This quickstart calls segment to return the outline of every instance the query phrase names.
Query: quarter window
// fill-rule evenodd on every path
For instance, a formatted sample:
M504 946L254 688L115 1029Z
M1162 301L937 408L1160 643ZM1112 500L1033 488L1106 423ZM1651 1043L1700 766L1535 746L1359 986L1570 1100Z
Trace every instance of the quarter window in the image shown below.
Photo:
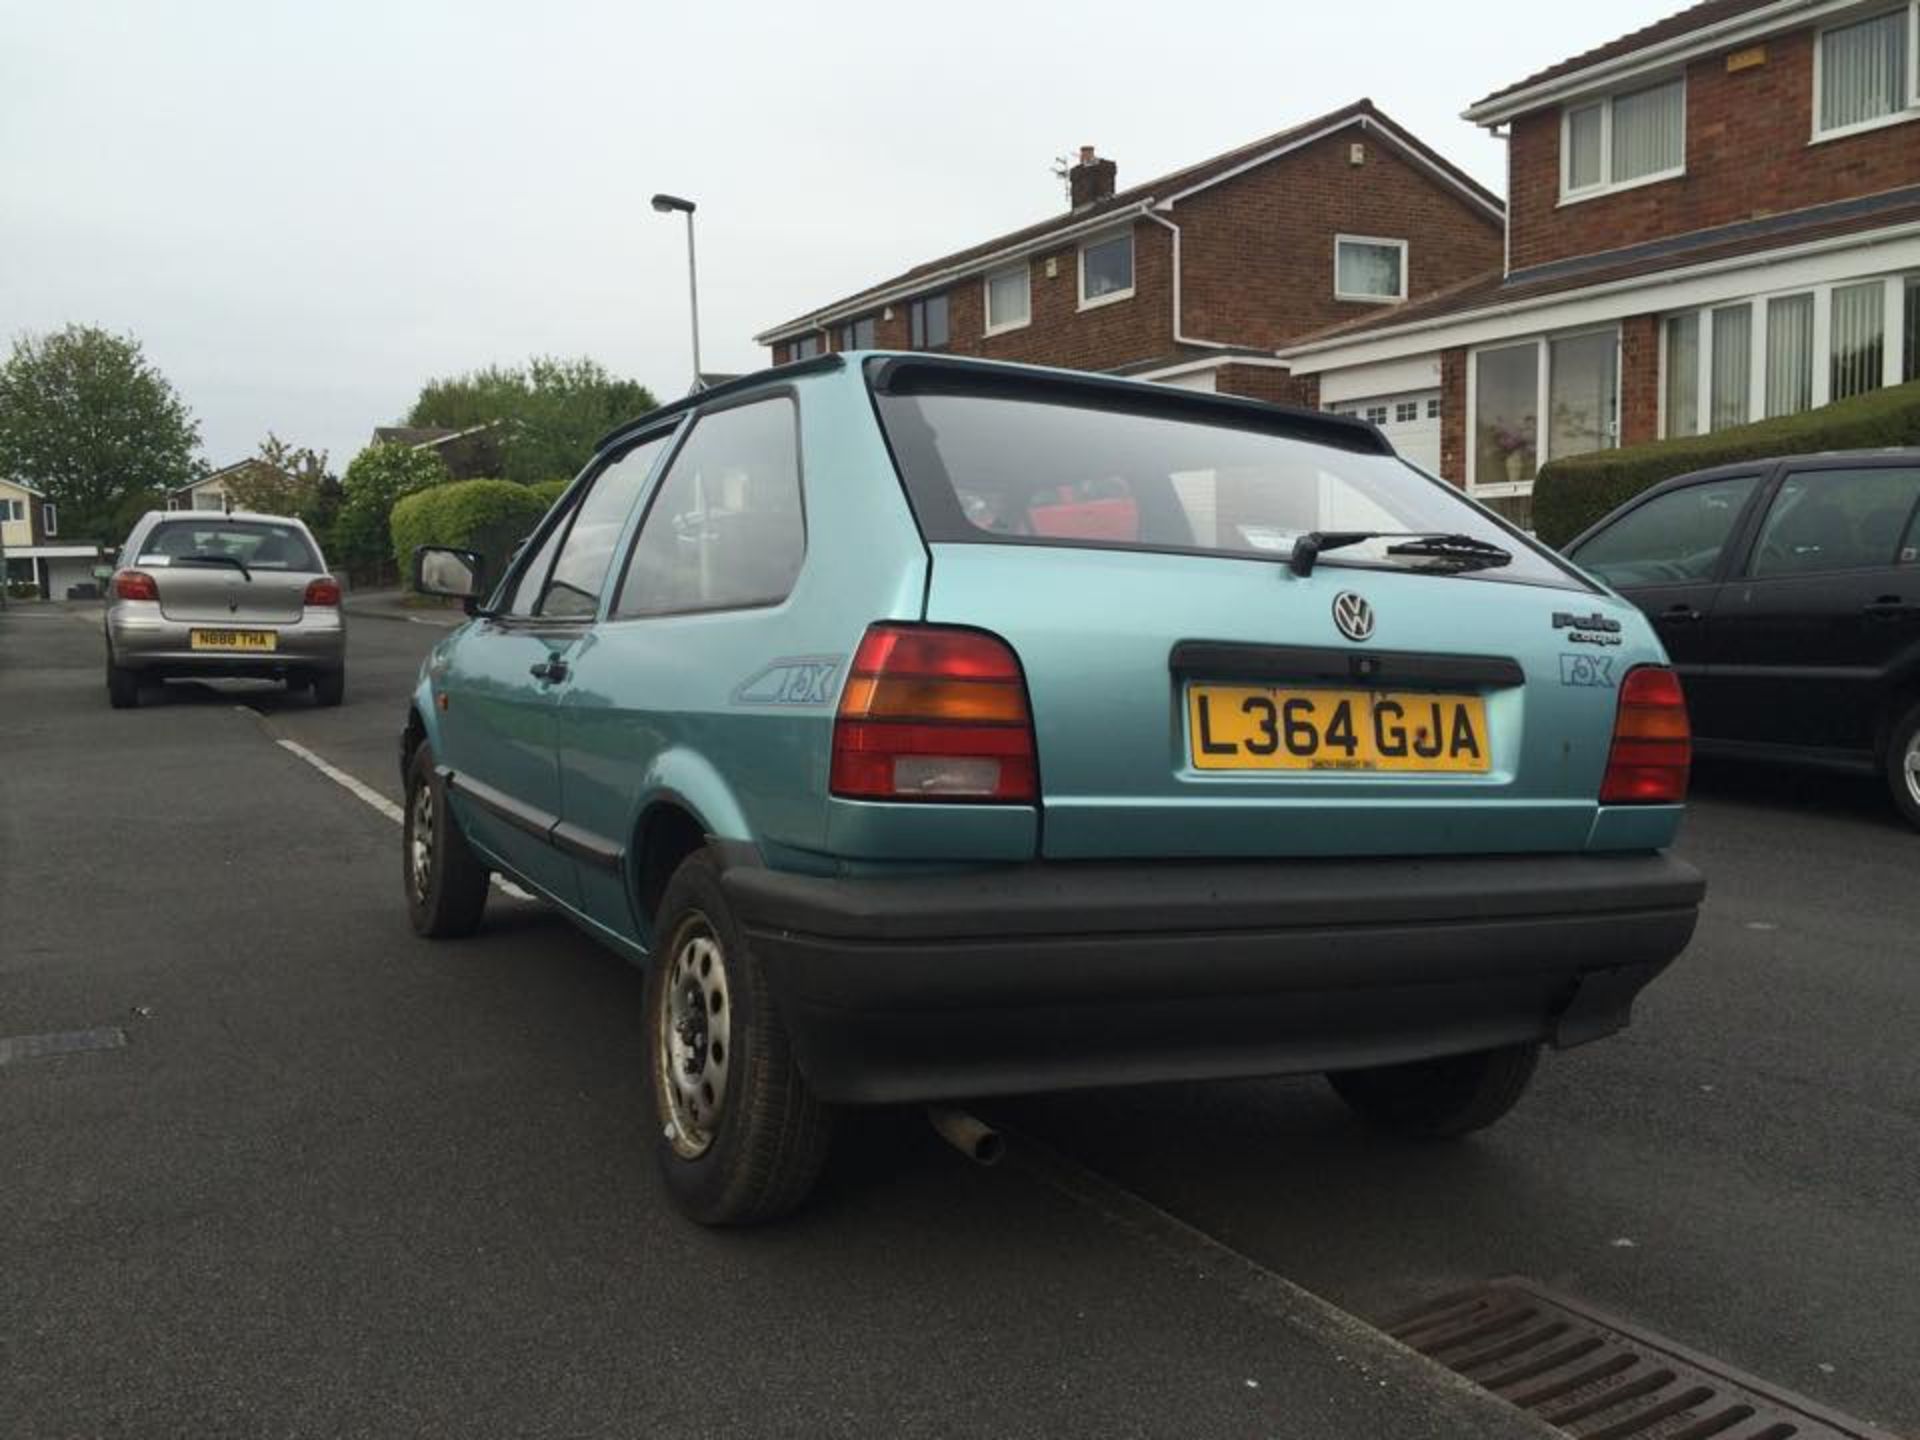
M1655 85L1576 107L1562 113L1562 195L1567 199L1683 173L1685 161L1685 78L1675 78Z
M949 321L950 317L948 296L942 294L913 301L910 307L910 344L913 349L946 349L950 340Z
M1128 232L1085 244L1080 251L1080 307L1124 299L1133 293L1133 235Z
M1574 552L1575 561L1610 584L1624 586L1681 583L1706 579L1714 574L1723 549L1755 485L1757 477L1749 475L1691 485L1648 500L1627 513Z
M1816 68L1816 136L1835 135L1874 125L1914 112L1916 103L1911 37L1915 23L1915 7L1911 6L1823 31L1820 35Z
M1751 568L1755 577L1780 576L1892 565L1920 494L1920 468L1881 467L1868 469L1811 471L1788 475L1775 496L1758 541Z
M1336 240L1335 293L1337 299L1372 301L1398 301L1406 298L1407 242L1396 239L1338 236Z
M658 488L634 545L615 609L619 618L775 604L786 597L799 573L805 547L797 439L797 412L792 400L782 396L702 415Z
M1027 325L1030 319L1030 268L1024 264L991 274L986 278L986 332L990 334Z
M587 618L597 613L600 593L611 562L615 546L645 482L668 437L663 435L637 444L612 460L598 474L564 526L565 534L535 613L546 618L565 619Z

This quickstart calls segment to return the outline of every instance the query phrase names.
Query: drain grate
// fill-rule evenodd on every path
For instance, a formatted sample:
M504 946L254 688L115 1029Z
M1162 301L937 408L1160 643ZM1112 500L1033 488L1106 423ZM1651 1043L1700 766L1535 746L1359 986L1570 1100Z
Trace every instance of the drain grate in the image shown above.
M120 1048L126 1045L126 1032L118 1027L100 1027L87 1030L8 1037L0 1037L0 1065L16 1062L83 1052Z
M1669 1341L1635 1329L1521 1280L1501 1280L1437 1299L1391 1319L1383 1328L1403 1343L1579 1440L1708 1440L1893 1440L1882 1432L1742 1374Z

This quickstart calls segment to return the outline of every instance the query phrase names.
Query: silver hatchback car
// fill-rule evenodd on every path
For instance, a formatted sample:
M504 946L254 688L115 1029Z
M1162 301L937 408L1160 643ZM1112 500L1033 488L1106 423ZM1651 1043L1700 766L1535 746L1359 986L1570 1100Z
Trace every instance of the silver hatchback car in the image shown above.
M299 519L272 515L207 511L147 512L132 530L109 588L105 620L107 690L114 708L137 706L142 683L174 676L283 679L290 690L311 687L317 704L338 705L344 696L346 631L339 582L329 573L316 538Z

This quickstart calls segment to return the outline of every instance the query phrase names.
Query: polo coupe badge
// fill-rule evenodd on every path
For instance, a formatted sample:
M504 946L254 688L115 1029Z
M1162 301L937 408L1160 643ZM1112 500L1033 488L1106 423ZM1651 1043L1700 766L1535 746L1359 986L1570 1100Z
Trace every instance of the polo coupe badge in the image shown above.
M1333 618L1338 629L1347 639L1358 642L1368 640L1375 629L1375 616L1372 606L1365 598L1353 592L1340 592L1333 601Z

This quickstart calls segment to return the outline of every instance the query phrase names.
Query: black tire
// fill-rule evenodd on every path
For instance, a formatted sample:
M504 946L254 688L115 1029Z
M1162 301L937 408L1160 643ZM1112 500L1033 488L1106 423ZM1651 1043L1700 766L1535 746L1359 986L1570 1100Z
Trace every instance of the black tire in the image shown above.
M1333 1073L1326 1077L1337 1094L1368 1122L1404 1137L1428 1139L1451 1138L1487 1127L1504 1116L1517 1103L1536 1070L1540 1047L1531 1043L1400 1065Z
M313 696L315 704L322 707L334 707L341 704L344 696L346 674L343 668L319 672L314 677L312 683Z
M139 672L115 665L109 657L106 668L106 684L111 708L126 709L138 707L140 700Z
M403 822L401 864L410 920L416 933L429 938L457 938L472 934L481 922L489 890L490 872L473 853L447 805L445 785L435 771L432 749L424 742L415 749L408 767ZM424 825L427 841L424 857L415 855L416 828Z
M1886 775L1896 808L1910 825L1920 829L1920 768L1916 768L1916 762L1920 762L1920 705L1916 705L1895 722L1889 735L1886 763Z
M646 1053L652 1109L650 1129L661 1175L676 1209L703 1225L744 1225L774 1220L801 1205L818 1179L830 1146L833 1114L812 1093L801 1074L760 966L729 909L714 860L702 850L684 861L665 888L655 931L661 942L648 963L645 991ZM688 1019L697 1008L697 1045L679 1031L689 1075L710 1073L689 1068L694 1060L709 1061L724 1032L724 1085L710 1129L679 1123L690 1111L669 1092L668 1072L676 1051L667 1031L673 1015L676 972ZM720 1003L715 1001L714 978L690 959L703 943L716 947Z

